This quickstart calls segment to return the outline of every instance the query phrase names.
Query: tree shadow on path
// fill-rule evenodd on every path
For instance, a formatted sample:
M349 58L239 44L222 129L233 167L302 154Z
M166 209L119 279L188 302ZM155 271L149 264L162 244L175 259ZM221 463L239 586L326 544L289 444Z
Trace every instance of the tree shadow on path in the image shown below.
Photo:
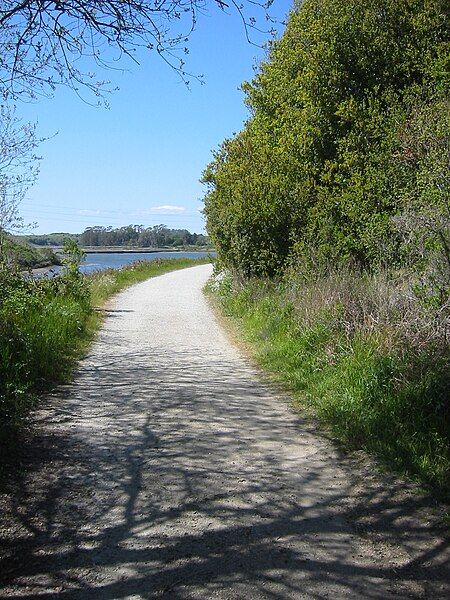
M341 454L308 423L300 420L267 386L254 384L248 368L224 357L206 357L201 348L189 354L181 349L158 355L150 348L140 354L119 348L113 356L83 363L75 386L63 387L37 415L35 426L23 452L22 467L11 480L3 500L0 581L3 586L0 597L90 599L137 598L358 598L445 598L449 590L448 545L437 533L433 538L425 518L432 514L430 501L398 483L380 486L376 477Z

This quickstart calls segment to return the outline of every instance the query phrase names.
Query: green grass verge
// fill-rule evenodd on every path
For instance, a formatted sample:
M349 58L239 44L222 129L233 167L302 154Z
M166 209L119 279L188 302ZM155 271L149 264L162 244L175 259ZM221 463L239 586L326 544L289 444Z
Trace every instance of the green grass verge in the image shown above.
M111 296L131 285L168 272L209 262L208 259L160 259L138 262L119 270L108 270L82 278L81 283L59 283L55 280L26 281L18 274L13 275L3 272L3 288L0 300L0 440L13 436L24 423L30 408L34 405L39 394L49 389L56 384L69 381L76 363L85 352L102 322L102 311L98 310Z
M366 450L378 457L380 462L431 487L437 497L449 500L450 455L449 450L450 422L448 409L449 389L448 356L429 347L415 352L393 347L387 348L381 332L346 334L339 321L340 307L335 305L318 312L312 323L302 324L294 305L283 291L283 286L261 281L248 282L236 292L229 281L225 281L209 290L224 315L229 316L258 363L289 391L304 413L318 418L346 448Z

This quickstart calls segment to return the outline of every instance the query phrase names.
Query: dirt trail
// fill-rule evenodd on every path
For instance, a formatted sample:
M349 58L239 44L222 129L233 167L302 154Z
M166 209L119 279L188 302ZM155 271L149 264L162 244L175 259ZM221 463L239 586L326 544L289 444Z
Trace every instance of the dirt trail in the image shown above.
M135 286L115 297L104 326L88 357L81 364L74 383L59 390L36 416L32 436L24 453L24 468L10 484L10 493L2 497L0 524L2 530L1 597L82 599L145 598L247 599L449 598L448 545L431 527L436 516L427 500L399 482L375 476L367 459L344 458L332 444L296 415L286 399L278 397L224 336L200 291L212 268L208 265L174 272Z

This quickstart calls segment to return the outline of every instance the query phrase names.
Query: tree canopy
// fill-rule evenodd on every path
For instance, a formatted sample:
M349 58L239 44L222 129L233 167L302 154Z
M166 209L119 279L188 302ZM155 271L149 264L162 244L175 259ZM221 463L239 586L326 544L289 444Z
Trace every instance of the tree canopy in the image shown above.
M421 222L434 223L435 243L446 243L444 211L448 210L449 78L449 4L443 0L304 0L292 11L283 37L272 45L269 55L252 82L243 84L250 116L243 130L220 146L203 175L208 188L205 199L208 232L224 263L249 275L273 274L290 263L330 264L351 260L366 268L382 260L399 261L403 238L410 238L415 227L408 215L429 214ZM407 224L400 233L399 224Z

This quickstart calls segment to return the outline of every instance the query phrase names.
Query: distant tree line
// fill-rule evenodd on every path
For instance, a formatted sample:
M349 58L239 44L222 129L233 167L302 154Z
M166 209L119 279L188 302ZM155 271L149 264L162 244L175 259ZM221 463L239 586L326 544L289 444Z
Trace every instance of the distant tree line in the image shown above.
M185 229L169 229L166 225L161 225L145 228L141 225L130 225L118 228L97 226L86 228L82 234L54 233L43 235L30 235L16 236L21 240L37 246L62 246L67 239L72 240L83 246L127 246L156 248L161 247L196 246L206 247L211 245L209 237L202 234L192 233Z
M40 235L20 235L14 236L19 240L31 244L35 246L50 246L48 247L57 246L63 246L66 240L70 239L74 241L79 242L80 234L75 234L64 232L59 232L57 233L46 234Z
M96 226L87 228L79 237L79 241L82 246L127 246L157 248L162 247L199 246L206 247L210 243L208 237L202 234L192 233L185 229L170 229L166 226L161 224L146 228L141 225L130 225L118 228Z

